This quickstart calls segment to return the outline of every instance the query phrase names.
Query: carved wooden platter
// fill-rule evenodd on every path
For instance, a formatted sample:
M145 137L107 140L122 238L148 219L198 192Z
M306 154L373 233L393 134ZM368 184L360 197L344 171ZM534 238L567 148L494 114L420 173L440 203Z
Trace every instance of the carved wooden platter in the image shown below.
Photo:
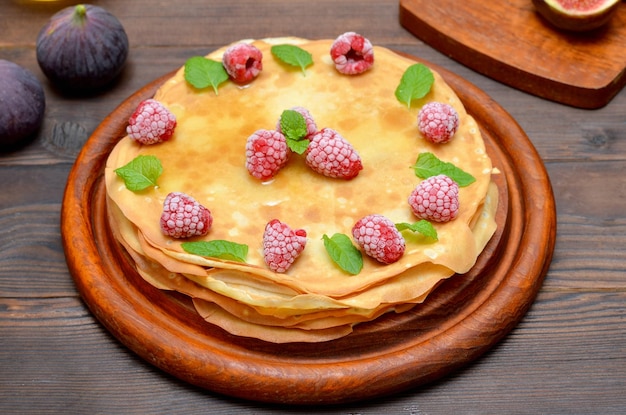
M594 109L606 105L626 84L626 3L622 3L608 25L598 30L581 34L567 33L554 28L537 14L531 0L486 1L482 0L400 0L400 23L416 36L442 53L479 72L503 83L540 97L575 107Z
M129 97L104 120L85 144L69 176L62 206L61 230L68 266L79 292L93 314L120 342L149 363L191 384L222 394L256 401L291 404L324 404L343 403L387 395L431 382L475 360L505 336L522 318L538 293L551 259L555 243L556 217L552 188L543 163L526 135L508 113L475 86L441 67L424 62L442 75L457 93L481 128L489 153L500 173L495 177L501 194L496 218L499 228L469 274L454 276L437 287L424 303L404 313L385 315L375 321L358 325L353 333L341 339L317 344L296 343L276 345L257 340L233 336L201 319L187 297L156 289L142 280L124 251L113 238L106 220L103 172L108 154L124 134L127 121L140 101L153 95L155 91L171 74L155 80Z

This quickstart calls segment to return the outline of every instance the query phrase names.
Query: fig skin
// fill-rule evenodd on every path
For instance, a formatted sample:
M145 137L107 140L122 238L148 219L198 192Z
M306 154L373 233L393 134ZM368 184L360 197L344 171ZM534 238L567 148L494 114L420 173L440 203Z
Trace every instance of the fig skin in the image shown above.
M33 73L19 65L9 61L0 59L0 151L8 150L19 144L23 144L27 138L32 138L42 125L46 105L43 87Z
M607 0L607 2L614 3L605 9L597 12L591 11L585 14L568 13L555 8L545 0L533 0L533 4L537 12L546 20L556 28L571 32L585 32L597 29L607 24L616 12L621 0Z
M55 86L64 91L73 92L90 93L108 86L121 72L126 62L129 46L127 34L118 19L103 8L97 6L80 4L65 8L54 14L41 30L37 38L36 47L37 60L42 71Z

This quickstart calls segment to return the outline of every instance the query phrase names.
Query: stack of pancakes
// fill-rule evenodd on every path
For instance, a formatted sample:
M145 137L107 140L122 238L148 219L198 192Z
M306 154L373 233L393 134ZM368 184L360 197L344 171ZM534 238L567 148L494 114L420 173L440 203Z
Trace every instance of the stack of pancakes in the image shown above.
M113 234L133 258L140 276L156 287L189 295L201 317L233 334L275 342L319 342L348 335L355 324L371 320L389 311L402 312L423 301L441 280L469 271L496 229L497 190L491 179L493 168L476 122L465 110L458 97L437 73L431 90L424 98L413 101L410 107L398 101L394 93L406 69L415 62L382 47L374 47L375 62L370 71L354 76L340 74L334 67L329 52L332 40L309 41L295 38L279 38L252 42L263 52L263 72L246 86L228 82L220 86L217 95L211 87L200 91L185 81L183 67L153 96L175 114L178 124L171 140L155 145L141 145L126 136L116 145L106 164L107 209ZM355 221L368 214L381 214L395 222L416 222L406 199L420 181L412 168L419 154L427 151L473 175L477 181L460 189L458 218L445 224L434 224L438 234L437 241L403 231L407 246L404 256L393 264L385 265L365 256L363 269L357 276L345 273L331 260L323 245L323 235L350 234ZM307 168L302 157L294 153L286 165L271 181L262 182L250 175L245 167L245 140L256 130L274 128L283 110L299 106L308 109L319 128L334 128L353 145L361 157L364 169L352 180L330 179ZM207 235L189 240L227 240L249 246L246 263L186 254L179 241L163 235L158 224L166 194L173 191L187 193L211 211L215 221ZM262 239L265 226L272 218L307 231L306 248L287 273L272 273L263 260ZM460 115L460 126L450 144L429 144L418 132L416 118L420 107L431 100L451 104ZM156 187L139 192L130 192L114 171L140 155L154 155L164 166ZM312 54L314 63L303 71L277 60L270 52L271 44L292 42ZM219 61L226 47L207 56Z

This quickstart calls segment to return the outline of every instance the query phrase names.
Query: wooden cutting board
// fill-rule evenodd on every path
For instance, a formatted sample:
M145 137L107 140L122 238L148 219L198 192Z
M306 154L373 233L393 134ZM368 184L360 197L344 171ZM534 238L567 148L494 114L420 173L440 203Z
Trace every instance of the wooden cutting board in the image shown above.
M626 84L626 3L622 2L616 14L608 25L596 31L579 34L566 33L551 26L537 14L531 0L486 1L482 0L400 0L400 23L419 38L441 52L478 72L523 91L554 101L580 108L593 109L606 105Z

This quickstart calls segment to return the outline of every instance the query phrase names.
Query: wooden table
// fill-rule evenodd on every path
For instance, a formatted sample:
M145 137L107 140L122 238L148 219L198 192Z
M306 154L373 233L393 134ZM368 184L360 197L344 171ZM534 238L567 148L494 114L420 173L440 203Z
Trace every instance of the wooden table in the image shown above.
M97 3L116 15L125 27L131 43L129 63L117 85L99 96L78 99L65 97L52 88L37 66L34 47L38 30L59 6L30 6L10 0L0 4L0 57L20 64L34 72L46 88L47 108L43 127L33 142L16 151L0 154L0 413L212 413L231 414L254 413L426 414L483 413L617 414L626 411L626 219L623 212L626 195L626 90L619 93L606 107L592 111L572 108L520 92L470 70L424 44L400 25L396 1L217 1L185 0L168 2L110 0ZM389 397L340 406L297 409L232 399L190 386L138 358L105 330L80 298L66 266L59 224L64 185L78 151L103 118L130 94L152 80L180 66L189 55L204 54L236 39L291 35L309 38L332 38L348 29L363 33L375 43L423 58L458 74L483 90L510 113L531 139L545 163L554 188L558 216L557 241L552 264L537 299L521 323L495 347L473 363L436 382Z

